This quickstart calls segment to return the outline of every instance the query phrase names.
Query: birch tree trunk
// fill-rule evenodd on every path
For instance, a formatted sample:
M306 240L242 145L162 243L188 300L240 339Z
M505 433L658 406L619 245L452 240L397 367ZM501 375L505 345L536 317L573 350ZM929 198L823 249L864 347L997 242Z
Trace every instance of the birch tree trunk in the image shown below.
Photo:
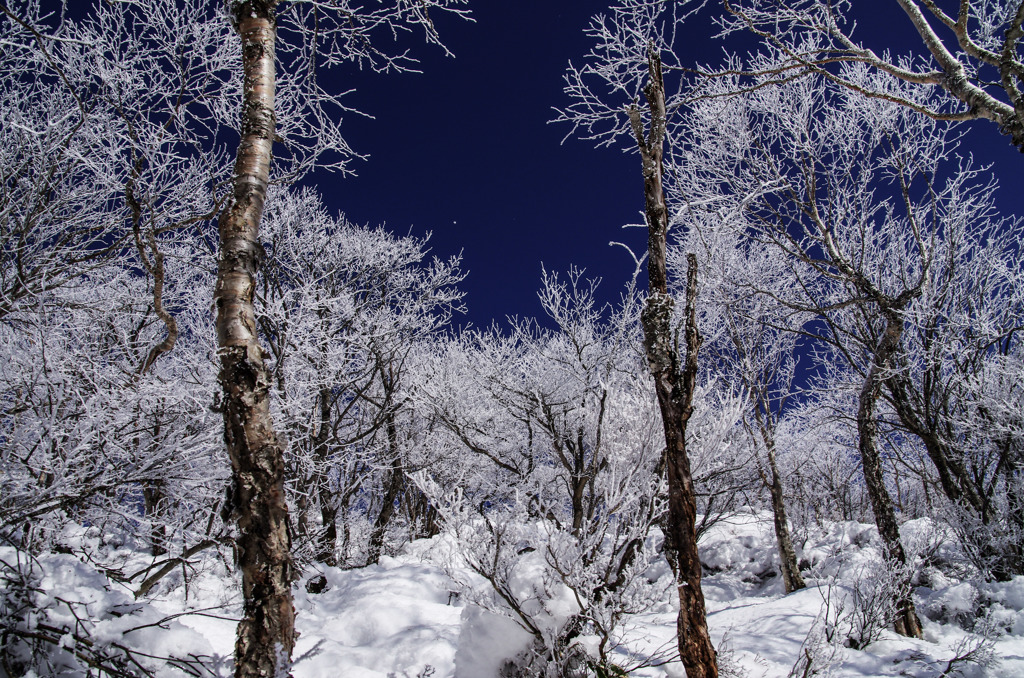
M263 212L269 178L275 127L275 0L231 2L232 19L242 41L243 69L243 95L239 145L232 182L233 196L219 218L219 258L215 297L226 447L232 464L233 480L232 512L237 523L236 545L238 565L242 574L244 612L236 633L235 678L271 677L288 674L295 635L291 585L293 573L284 486L284 465L282 447L275 433L269 410L270 377L257 336L253 300L255 278L262 254L258 231Z
M686 427L692 412L697 369L697 353L701 340L696 324L695 311L697 265L695 256L689 253L686 291L685 364L681 369L671 330L673 299L668 293L666 260L668 216L663 187L663 147L666 125L665 100L660 58L651 48L648 59L650 80L644 91L651 116L650 132L645 136L640 111L634 106L629 111L631 124L642 158L649 253L648 268L650 293L641 316L646 354L654 380L665 432L669 503L669 516L665 537L668 557L673 558L680 606L677 629L680 653L688 678L718 678L716 656L707 627L705 602L701 587L702 572L696 544L696 499L686 447Z

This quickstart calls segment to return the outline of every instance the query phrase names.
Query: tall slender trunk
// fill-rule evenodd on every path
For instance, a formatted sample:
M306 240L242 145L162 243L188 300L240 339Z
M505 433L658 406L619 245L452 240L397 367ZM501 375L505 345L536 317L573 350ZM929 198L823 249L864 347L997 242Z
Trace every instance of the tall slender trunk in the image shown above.
M389 456L383 482L384 493L381 510L374 524L369 538L367 564L377 564L382 551L387 528L394 514L395 502L399 497L405 482L404 472L398 447L397 430L394 410L386 412L386 430L388 441L388 452Z
M330 449L328 444L331 431L332 395L330 388L322 387L319 393L319 427L313 439L314 463L313 482L320 507L322 523L322 530L317 539L317 551L315 557L318 562L332 567L337 565L337 531L336 522L338 510L338 498L332 490L328 470L329 453Z
M785 508L784 489L781 476L777 465L774 440L770 436L766 436L769 471L767 482L772 504L774 525L780 560L780 566L785 590L787 594L805 587L805 583L800 573L789 529Z
M155 557L167 554L167 536L164 525L161 521L161 514L165 497L161 481L154 481L144 484L143 491L145 514L151 525L150 530L150 544L151 554Z
M696 256L689 254L686 293L685 364L680 366L671 328L673 301L668 293L666 260L668 212L664 197L662 155L667 120L660 58L651 47L649 54L649 82L644 91L651 116L650 132L645 136L640 111L634 106L629 111L632 128L641 154L643 172L649 255L648 266L650 293L641 316L646 354L654 381L664 426L669 497L669 516L665 538L669 547L667 551L674 558L680 609L677 621L678 643L687 678L717 678L718 671L716 656L707 627L705 603L701 587L702 572L696 544L696 499L686 447L686 427L692 412L697 369L697 353L701 340L696 324L695 306L697 273Z
M859 447L866 487L883 545L883 553L888 565L900 578L906 575L907 558L901 542L893 502L885 487L880 459L877 447L877 421L875 409L885 375L885 371L900 342L902 335L902 320L895 311L884 311L886 325L860 392L857 419L859 438ZM901 635L920 638L922 634L921 626L912 601L910 583L901 581L896 594L897 616L894 623L895 631Z
M232 18L242 41L243 95L239 146L232 180L233 196L219 218L219 256L215 299L225 433L225 441L233 472L232 512L237 522L236 551L243 584L243 617L238 626L235 653L235 678L250 678L286 675L295 639L291 583L294 577L285 497L283 448L276 437L269 409L270 378L257 337L253 299L256 275L262 253L258 232L268 185L275 128L275 0L254 0L231 3Z
M785 505L785 493L781 475L777 465L774 418L762 412L762 405L768 411L767 403L759 397L753 401L753 411L758 431L748 429L752 438L758 435L765 446L768 465L767 475L758 460L758 471L763 483L769 491L773 514L774 529L778 548L784 589L787 594L805 588L805 583L800 572L789 528ZM736 340L737 347L742 351L742 345Z
M318 562L331 567L338 565L338 542L337 519L339 510L337 504L337 499L331 491L326 478L318 483L318 494L320 506L322 525L322 530L318 537L317 549L315 557Z

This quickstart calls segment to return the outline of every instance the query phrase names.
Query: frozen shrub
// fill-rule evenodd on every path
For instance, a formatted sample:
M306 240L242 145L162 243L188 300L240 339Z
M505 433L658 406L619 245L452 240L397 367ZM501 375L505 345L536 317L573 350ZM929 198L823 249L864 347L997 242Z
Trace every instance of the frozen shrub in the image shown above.
M56 553L36 558L17 548L0 547L0 669L3 675L16 676L84 675L117 678L160 675L163 667L173 667L188 675L216 675L205 663L215 660L205 641L196 634L144 604L136 603L123 593L110 590L107 578L70 555Z
M823 626L824 637L829 642L861 651L880 639L885 630L893 625L899 613L896 602L899 596L904 595L903 587L909 586L909 572L902 568L895 569L877 560L867 560L846 570L841 579L838 575L830 580L826 588L822 589L823 606L819 617ZM840 586L839 581L848 582Z

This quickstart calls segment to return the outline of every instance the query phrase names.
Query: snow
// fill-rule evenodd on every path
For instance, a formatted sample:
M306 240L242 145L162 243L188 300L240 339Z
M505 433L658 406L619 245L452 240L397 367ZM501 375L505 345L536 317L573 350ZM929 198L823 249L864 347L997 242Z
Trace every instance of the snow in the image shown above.
M800 558L818 565L805 572L809 588L783 596L778 576L772 574L774 535L767 515L742 515L714 526L700 545L708 568L704 583L712 635L725 674L767 678L787 676L805 650L816 654L822 674L840 678L890 676L940 676L950 658L987 631L994 639L995 668L964 666L961 676L1024 676L1024 576L1003 584L930 576L932 588L920 587L915 595L925 632L925 640L905 639L887 630L863 651L823 642L823 603L828 595L841 595L852 587L851 574L877 556L877 533L865 524L831 524L804 543ZM379 564L357 569L323 568L309 571L295 587L299 637L293 658L294 678L497 678L502 663L530 646L530 636L510 617L482 609L456 593L460 586L433 560L452 545L449 536L412 543L397 557L382 557ZM58 601L74 601L75 614L89 618L93 641L119 643L152 656L203 657L211 675L229 675L235 622L240 613L236 578L221 565L199 568L186 593L181 581L161 589L156 597L138 603L90 564L68 554L46 554L33 562L41 577L37 603L50 611L50 622L72 623L71 607ZM675 649L675 602L671 586L663 606L631 619L615 657L625 667L650 662L629 674L641 678L674 678L684 675L679 662L661 663L657 658ZM322 574L328 587L320 594L306 593L305 581ZM186 675L171 665L149 663L160 677ZM556 600L546 608L561 616L573 613L569 601ZM529 558L514 580L516 587L530 587ZM11 548L3 548L0 556L9 563L17 556ZM60 643L71 650L75 641L69 633Z
M459 647L456 654L454 678L474 678L484 676L497 676L503 661L514 656L528 647L531 636L510 618L494 614L475 606L467 606L462 611L459 638Z
M435 567L383 557L380 564L356 570L324 569L329 588L321 594L311 595L300 588L296 595L297 625L300 635L295 651L295 675L311 678L330 678L338 675L385 678L391 673L414 676L431 666L438 676L453 676L460 625L461 610L447 604L450 583L445 575Z

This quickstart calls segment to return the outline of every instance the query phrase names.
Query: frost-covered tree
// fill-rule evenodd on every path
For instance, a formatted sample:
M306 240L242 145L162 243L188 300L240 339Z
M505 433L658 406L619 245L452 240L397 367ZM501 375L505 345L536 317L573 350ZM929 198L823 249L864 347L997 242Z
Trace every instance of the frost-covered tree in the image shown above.
M463 581L470 595L487 608L511 617L535 639L532 648L520 660L542 675L588 663L600 671L611 671L630 646L628 614L644 609L660 597L661 589L643 575L661 558L655 537L667 521L664 442L657 407L643 364L635 299L629 296L623 309L613 309L597 304L594 284L572 270L566 278L546 273L540 299L554 330L541 330L534 321L519 320L508 330L469 334L440 346L438 356L424 365L432 369L417 392L423 403L433 408L438 431L428 439L445 462L416 476L459 541L454 550L486 584ZM728 464L717 454L740 434L734 400L708 382L697 385L706 405L693 421L694 476L712 488Z
M928 333L927 325L914 325L917 312L944 318L960 314L947 304L949 280L970 287L978 277L975 260L988 260L986 249L996 234L1014 230L1017 224L993 219L990 186L978 181L979 172L953 157L953 140L942 125L926 124L910 109L853 95L823 79L804 78L784 85L760 88L732 101L715 94L735 90L735 83L712 81L703 100L692 108L687 134L676 138L691 151L678 159L679 199L741 216L740 227L757 245L771 247L790 261L792 281L787 289L761 290L796 310L815 313L825 324L819 329L804 329L829 346L830 359L841 360L862 377L856 419L864 476L875 516L891 561L902 568L896 517L885 485L878 445L881 402L887 396L899 414L909 392L898 385L918 378L921 357L905 337L910 328ZM987 314L1006 307L1005 292L977 299ZM1013 328L1005 321L992 323L995 337ZM863 68L860 76L870 83L879 78ZM915 632L908 611L906 631Z
M642 0L624 0L613 5L609 14L595 16L587 32L596 44L586 56L586 66L568 69L565 91L573 101L560 114L558 120L571 123L581 136L609 145L624 139L640 156L648 240L646 253L649 292L641 318L648 369L653 376L664 428L670 516L666 524L667 553L674 562L679 602L678 629L679 651L689 678L713 678L718 675L716 655L708 633L695 526L697 509L692 470L687 450L687 427L694 410L694 398L698 375L698 353L702 340L696 319L698 276L696 255L688 254L682 318L676 316L675 299L668 291L667 246L671 217L666 199L665 148L669 140L670 93L666 91L663 58L671 59L675 25L683 17L677 3L653 3ZM675 20L665 21L666 12Z
M225 539L218 510L226 478L217 449L216 421L209 409L213 399L214 353L207 305L193 295L194 288L211 282L208 272L213 257L197 258L195 248L167 249L167 268L176 281L164 293L178 315L181 335L176 349L142 375L138 368L166 329L147 302L150 291L135 270L112 263L77 278L75 288L41 294L40 308L13 312L2 326L2 372L4 492L0 510L0 533L31 553L69 546L67 528L88 523L152 553L150 567L111 561L98 552L92 556L112 576L144 595L159 579L186 551L211 547Z
M1021 90L1024 68L1021 38L1024 34L1024 11L1019 3L1008 0L967 0L947 5L931 0L896 0L871 9L878 15L888 10L894 20L908 19L922 41L908 55L893 45L881 51L868 47L855 32L856 25L850 1L799 0L779 3L756 0L722 0L722 26L725 33L743 31L751 34L778 53L775 63L753 66L734 63L724 69L709 68L704 74L716 78L742 72L750 78L739 89L761 87L766 80L780 81L814 73L861 95L898 103L938 121L989 120L1019 148L1024 149L1024 97ZM889 77L887 82L867 82L851 75L850 64L863 64ZM943 93L925 101L911 93L913 87L922 85Z
M341 217L331 217L312 190L274 193L268 205L265 231L267 258L259 279L257 322L272 357L269 367L280 419L290 445L285 453L296 510L295 522L300 538L313 540L312 553L319 562L337 564L338 520L352 500L369 492L381 498L369 539L370 561L376 562L398 496L405 491L408 455L400 450L410 385L406 376L411 351L444 329L461 306L459 257L443 260L429 257L426 238L398 237L381 228L358 227ZM310 513L318 508L320 527Z
M78 23L45 12L38 2L3 7L4 40L0 92L6 118L0 163L5 185L0 216L4 237L0 270L3 320L7 352L5 387L11 399L6 422L19 433L8 439L13 482L23 471L34 472L42 484L11 489L8 520L16 521L29 504L37 525L53 537L62 522L75 517L128 529L140 519L127 504L144 505L154 554L167 550L167 541L182 535L176 506L200 522L214 511L208 484L224 477L202 464L184 473L184 466L206 457L208 388L200 383L212 354L195 332L212 330L188 293L197 285L212 284L196 267L209 252L190 225L210 216L215 204L212 177L219 155L193 152L207 137L193 125L195 116L209 116L219 100L200 88L211 68L225 53L221 29L190 25L187 5L142 17L108 5ZM165 371L153 366L184 332L186 346ZM202 509L191 503L189 483L201 477ZM96 506L106 502L110 519L99 520ZM181 328L166 308L184 314ZM179 444L181 453L172 464L167 458ZM149 79L126 77L132 72L149 73ZM116 458L130 471L118 474ZM182 90L192 91L194 99L182 98ZM180 387L192 383L191 396Z
M654 590L642 575L653 555L649 535L663 510L655 473L661 455L656 416L646 384L637 380L638 348L630 306L614 311L597 303L594 284L573 270L566 279L546 273L540 301L557 330L542 330L532 321L518 320L507 334L496 330L471 334L440 347L437 358L426 364L433 372L418 390L418 397L433 409L441 429L433 445L444 444L449 463L422 472L416 478L438 507L445 523L457 536L460 556L487 584L483 591L465 582L484 607L510 616L535 639L526 661L538 675L559 675L581 661L610 670L610 654L622 641L623 615L651 604ZM597 656L589 656L579 641L597 636Z
M317 78L318 66L357 61L379 70L401 69L404 56L390 57L376 45L377 34L422 27L429 42L438 42L429 11L460 11L461 0L433 0L417 3L396 2L367 8L347 1L328 6L272 0L230 1L229 18L241 42L240 137L228 200L219 217L218 271L215 295L226 443L233 470L232 512L236 515L245 607L236 645L236 676L263 675L287 670L294 641L294 616L290 587L293 574L284 486L284 456L270 412L270 377L258 337L253 300L261 249L259 229L271 176L272 148L277 138L292 157L293 178L319 164L324 153L348 151L325 109L334 106L337 97L325 91Z
M58 160L36 172L43 184L16 168L4 176L20 185L13 227L31 236L8 248L12 263L54 262L53 275L30 267L11 278L4 297L11 300L65 283L77 274L68 265L93 261L101 251L121 254L118 243L131 242L137 267L151 279L152 311L166 330L140 361L139 371L146 372L173 348L180 333L174 313L165 303L168 249L183 228L219 215L218 274L215 293L225 435L234 476L229 512L236 518L246 611L240 627L236 669L240 675L285 669L293 642L290 582L292 576L281 451L268 410L269 383L256 328L252 297L261 250L259 225L268 184L298 179L315 166L342 169L353 154L339 132L340 113L346 109L318 77L323 68L350 62L379 71L402 70L412 63L396 35L421 29L429 42L438 42L430 12L465 12L462 1L396 2L367 7L354 3L267 2L228 2L227 15L212 3L97 3L78 20L60 10L47 16L33 0L2 7L10 68L4 84L18 92L12 103L27 102L42 111L48 96L63 115L55 126L43 117L18 128L46 143L35 145ZM101 206L103 218L71 214L69 230L39 230L76 206L75 199L51 198L45 176L79 184L74 193ZM51 127L59 129L56 142L45 141ZM33 92L18 88L24 82L37 83ZM25 73L42 73L37 81Z
M1018 335L1024 313L1020 294L1022 273L1016 262L1020 221L997 218L988 190L960 196L961 209L990 216L986 219L977 218L964 229L953 222L938 245L927 291L908 313L907 347L900 368L887 381L887 397L900 425L920 440L932 468L934 489L947 499L962 538L983 572L1003 581L1022 572L1021 550L1024 546L1018 526L1020 444L1014 417L1006 417L1018 398L1003 379L1013 371L1020 349Z
M688 250L697 252L707 277L701 305L705 308L705 327L713 324L719 331L708 333L704 348L708 370L741 394L747 402L744 425L757 452L752 463L770 498L784 588L787 593L804 587L787 519L784 476L779 464L777 433L781 421L801 396L796 385L800 331L809 314L794 311L765 294L758 294L755 290L778 288L776 282L789 278L786 262L770 250L748 246L745 240L729 227L723 228L720 214L710 215L684 211L676 218L693 220L688 236L670 250L670 262L678 272L676 278L683 279L684 264L680 261Z

